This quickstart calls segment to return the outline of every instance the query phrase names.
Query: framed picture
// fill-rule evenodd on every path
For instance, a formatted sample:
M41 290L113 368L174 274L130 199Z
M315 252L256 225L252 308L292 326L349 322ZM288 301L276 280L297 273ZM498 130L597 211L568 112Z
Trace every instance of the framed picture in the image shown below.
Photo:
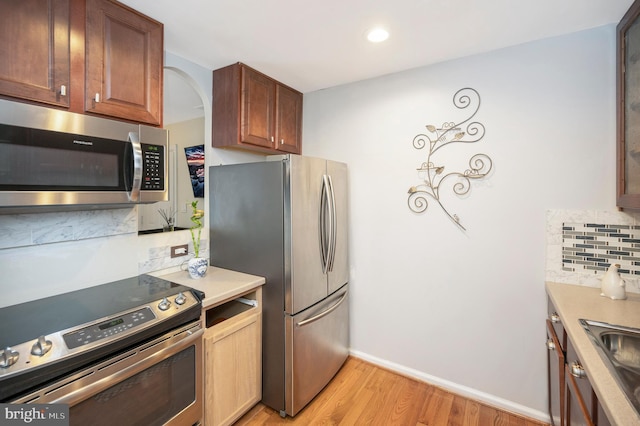
M205 158L204 145L196 145L198 146L185 147L185 153L194 197L199 198L204 197L205 183L205 169L204 171Z
M640 209L640 18L640 0L636 0L621 20L617 27L617 170L617 206L621 208Z

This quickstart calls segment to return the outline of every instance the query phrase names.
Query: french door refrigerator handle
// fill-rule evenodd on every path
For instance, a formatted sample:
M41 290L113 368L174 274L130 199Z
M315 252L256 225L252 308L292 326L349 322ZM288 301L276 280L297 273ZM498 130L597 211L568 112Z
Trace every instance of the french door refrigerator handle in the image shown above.
M329 272L333 271L333 267L335 258L336 251L337 229L336 230L337 221L337 217L335 199L335 195L332 180L330 175L328 175L329 191L329 205L330 217L329 242L329 247L328 264L329 262L328 270Z
M348 292L346 291L336 303L326 310L317 315L297 323L296 322L296 326L301 327L318 320L329 314L339 307L343 303L347 296Z
M320 241L323 271L325 275L329 270L330 242L328 239L329 235L330 235L327 230L327 221L330 220L327 216L327 209L329 205L330 193L328 175L322 175L322 188L320 208Z

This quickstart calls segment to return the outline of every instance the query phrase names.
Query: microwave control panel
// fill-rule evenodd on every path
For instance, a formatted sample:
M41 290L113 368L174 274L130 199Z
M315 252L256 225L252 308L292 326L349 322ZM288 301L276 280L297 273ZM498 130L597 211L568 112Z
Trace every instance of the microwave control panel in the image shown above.
M158 145L141 144L143 159L143 170L141 190L164 190L165 176L165 163L164 146Z

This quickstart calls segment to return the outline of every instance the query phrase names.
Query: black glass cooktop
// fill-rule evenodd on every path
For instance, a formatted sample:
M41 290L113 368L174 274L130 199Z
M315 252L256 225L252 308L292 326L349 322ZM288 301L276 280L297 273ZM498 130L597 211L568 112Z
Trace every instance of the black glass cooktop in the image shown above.
M0 349L35 339L42 335L46 335L117 314L178 293L182 291L191 291L191 288L149 275L142 275L109 283L7 307L0 308Z

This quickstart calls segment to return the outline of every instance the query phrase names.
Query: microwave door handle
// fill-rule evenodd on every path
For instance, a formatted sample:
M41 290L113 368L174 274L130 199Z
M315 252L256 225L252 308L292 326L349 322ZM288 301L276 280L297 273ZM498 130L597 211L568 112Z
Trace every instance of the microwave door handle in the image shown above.
M133 156L132 160L133 162L133 175L131 191L128 195L131 202L138 202L140 197L140 192L142 180L142 166L143 168L142 150L139 138L139 134L135 132L129 132L128 138L130 143L131 143Z

